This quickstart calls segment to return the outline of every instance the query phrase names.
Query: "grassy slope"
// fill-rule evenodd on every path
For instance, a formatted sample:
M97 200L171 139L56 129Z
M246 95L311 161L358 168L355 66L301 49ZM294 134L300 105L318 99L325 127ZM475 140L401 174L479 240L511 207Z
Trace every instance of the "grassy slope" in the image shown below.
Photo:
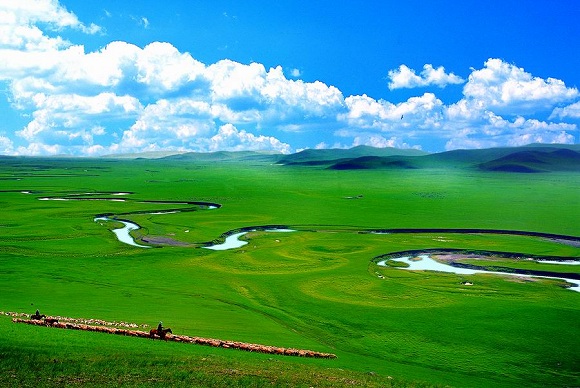
M370 157L413 156L425 155L426 153L422 151L413 149L400 149L387 147L385 148L378 148L367 146L359 146L348 149L309 149L280 158L279 162L283 164L297 164L320 163L331 163L336 160L357 158L362 157Z
M339 357L336 361L275 358L273 373L264 364L268 358L240 352L149 343L133 339L24 327L0 320L13 333L0 344L0 369L22 361L39 376L65 378L72 370L48 362L52 358L64 358L83 371L85 364L75 364L68 352L88 358L86 373L96 375L102 370L123 379L134 368L141 375L149 374L146 357L132 361L140 351L156 360L155 364L179 363L177 372L162 374L162 380L177 382L194 374L191 364L200 364L199 354L218 358L220 365L202 370L204 386L220 379L210 369L221 370L231 361L237 370L265 371L273 375L304 363L309 369L301 376L306 384L316 374L352 372L355 380L362 382L369 371L377 372L378 385L389 381L386 376L462 386L573 385L578 382L577 336L578 294L558 287L552 281L525 283L488 275L477 275L474 287L462 287L458 276L380 269L369 262L375 255L409 249L448 247L497 250L580 257L579 249L521 236L366 235L333 232L366 228L431 227L514 229L578 235L577 174L550 174L527 176L435 170L425 171L321 171L316 169L269 166L183 164L162 162L76 162L55 170L24 169L16 172L22 181L3 181L3 190L39 190L56 196L64 192L131 191L133 199L204 200L223 203L222 209L160 216L130 216L150 234L165 235L188 242L210 241L228 230L253 225L286 224L308 232L277 234L258 232L249 234L250 244L236 251L218 252L192 248L137 249L116 242L107 228L92 222L93 214L151 208L150 204L102 202L70 202L38 201L34 194L0 193L0 203L5 210L0 226L0 290L2 310L33 311L38 306L44 313L154 323L161 319L178 333L335 352ZM37 344L50 346L51 354L38 356L31 349ZM38 175L79 174L83 177L34 178L21 172ZM247 378L240 371L227 384ZM4 166L2 176L11 176L13 170ZM114 367L109 358L126 367ZM344 198L363 194L358 200Z
M307 154L312 157L307 162L313 165L327 165L331 169L341 170L354 169L410 169L425 168L430 169L435 167L444 168L471 169L515 173L533 173L555 171L580 171L580 153L577 146L563 145L531 145L526 147L494 148L489 149L457 150L427 155L413 154L395 154L389 155L371 154L362 156L342 154L334 150L324 150L328 154ZM287 160L291 161L299 159L300 154L295 154L281 161ZM334 160L329 154L334 151ZM311 160L318 155L319 160ZM339 155L344 156L337 161Z

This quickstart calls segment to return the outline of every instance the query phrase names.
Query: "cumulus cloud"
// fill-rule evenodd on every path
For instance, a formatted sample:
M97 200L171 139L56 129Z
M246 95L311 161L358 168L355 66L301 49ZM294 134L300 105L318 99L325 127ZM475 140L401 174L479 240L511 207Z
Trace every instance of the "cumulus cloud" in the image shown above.
M567 117L572 118L576 118L576 119L580 118L580 101L577 102L562 108L559 107L555 108L550 116L550 119L561 118L565 118Z
M13 143L9 138L4 136L0 136L0 154L12 154L14 151L14 147Z
M272 151L277 151L285 154L290 153L291 149L290 145L284 143L273 137L261 135L257 136L244 130L239 130L231 124L225 124L219 128L218 133L209 139L209 145L208 149L211 151L225 150L230 151L237 151L246 150L261 151L265 150Z
M545 122L537 119L529 119L519 116L512 120L507 120L488 111L487 115L475 120L461 124L454 122L447 122L443 127L450 135L445 147L448 150L460 148L481 148L507 146L520 146L532 143L553 143L574 144L574 132L578 131L575 124Z
M144 148L151 150L152 145L157 149L186 149L191 140L200 137L208 137L216 127L212 119L211 106L204 102L184 99L172 101L162 99L147 106L141 113L135 122L128 130L124 131L119 147L127 151L137 151Z
M102 134L102 129L96 129L95 123L104 122L133 115L141 109L139 101L129 96L117 96L111 93L103 93L95 96L63 95L47 95L40 93L33 96L32 101L36 109L33 114L33 120L21 131L17 132L18 135L31 142L43 139L46 142L68 139L65 144L74 144L76 140L83 139L86 143L92 144L93 134ZM94 128L87 132L90 127Z
M566 87L563 81L552 78L543 79L539 77L534 77L523 69L498 59L489 59L480 70L473 70L468 79L463 91L465 98L480 104L483 108L515 115L529 113L552 108L557 104L576 98L579 94L578 89Z
M400 147L418 147L423 140L435 138L446 141L445 149L515 146L536 142L549 143L573 143L577 124L543 121L525 116L541 110L554 109L550 119L558 117L577 117L579 105L573 104L563 108L554 108L563 102L578 97L577 89L567 87L562 81L550 78L545 80L531 75L522 69L498 59L489 59L480 70L473 69L465 86L463 98L447 106L432 93L426 93L419 97L412 97L398 104L365 96L348 96L345 100L348 111L338 116L348 125L336 132L336 136L358 139L353 143L376 144L396 144ZM391 138L380 137L385 133L391 133ZM408 74L403 66L401 74ZM413 79L412 74L405 79ZM417 77L413 83L420 82Z
M302 74L302 73L298 68L294 68L290 70L290 74L293 78L297 78L301 76Z
M380 135L374 134L362 134L354 137L351 147L353 147L361 145L365 145L380 148L385 148L387 147L403 149L415 148L419 149L421 148L419 145L411 146L401 139L395 136L388 138Z
M424 87L434 85L443 88L449 84L459 84L464 83L464 80L460 77L452 73L446 74L443 66L441 66L436 69L430 64L425 64L419 76L415 71L403 64L398 69L388 71L388 77L390 80L388 87L392 90L402 88L409 88Z
M383 100L376 100L365 95L361 96L350 96L345 99L345 103L348 109L348 112L339 116L343 120L351 127L358 128L375 128L384 131L393 131L406 128L415 127L424 128L425 126L434 125L441 120L441 110L443 106L443 102L437 98L433 93L425 93L423 96L410 98L406 101L396 104Z
M46 23L53 29L59 30L68 27L77 29L87 33L93 34L99 31L100 27L93 24L87 26L79 21L75 14L69 11L56 0L34 0L30 1L10 0L3 0L2 5L2 10L0 10L0 22L10 24L21 26L31 25L39 22Z
M323 115L330 96L342 101L341 93L319 82L315 84L286 80L280 67L266 71L263 65L255 63L245 65L224 59L208 67L167 43L154 42L142 48L125 42L112 42L99 51L86 53L84 48L44 34L33 22L59 21L58 27L84 28L74 14L69 13L56 2L44 2L48 12L39 15L22 7L3 14L3 19L13 24L21 20L38 34L20 34L18 44L14 44L14 35L6 40L13 44L0 47L8 60L0 64L0 80L8 81L13 108L31 111L32 120L15 135L28 142L28 146L14 147L7 137L2 143L5 152L30 153L98 152L163 148L197 149L201 151L213 149L218 145L232 148L263 149L267 148L288 153L288 145L271 136L255 135L245 129L239 130L232 124L247 124L256 129L264 125L283 126L285 118L275 114L279 110L285 112L285 116L301 117ZM112 132L118 138L105 146L94 144L95 136L106 136ZM124 122L129 124L121 133L105 130L116 122ZM43 39L52 44L38 45Z
M139 17L138 20L139 24L143 26L144 29L148 29L150 25L148 18L144 17Z
M63 153L84 155L169 149L201 151L232 150L268 150L286 153L293 151L290 139L306 139L318 147L334 146L343 147L365 144L381 147L422 148L433 138L451 148L516 145L532 142L573 142L576 124L538 120L531 114L540 110L553 112L549 120L579 118L578 89L567 87L562 80L534 77L522 69L498 59L488 59L481 69L472 69L459 101L446 105L433 93L425 93L396 103L363 95L345 97L337 87L319 81L309 82L299 79L300 71L279 67L267 68L261 63L244 64L226 59L207 65L168 43L153 42L143 47L120 41L112 42L97 51L87 52L83 46L66 41L57 35L63 28L73 28L86 33L96 32L99 28L84 24L55 0L37 0L39 8L31 7L30 2L9 1L0 13L0 80L6 84L11 107L30 119L23 127L0 135L0 152L12 154L56 154ZM434 85L441 87L466 81L444 69L427 64L419 74L404 65L389 73L391 89Z
M88 34L94 34L100 32L102 28L94 24L86 25L79 21L76 15L68 11L55 0L36 0L32 1L10 0L3 0L0 12L0 47L5 48L9 47L30 50L43 50L66 46L70 44L60 37L54 38L49 37L41 31L37 24L44 23L49 30L59 31L65 28L73 28Z

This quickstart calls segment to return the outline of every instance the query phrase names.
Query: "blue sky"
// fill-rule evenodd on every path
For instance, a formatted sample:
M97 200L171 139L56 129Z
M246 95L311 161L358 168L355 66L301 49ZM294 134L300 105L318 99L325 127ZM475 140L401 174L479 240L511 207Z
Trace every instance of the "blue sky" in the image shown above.
M167 0L163 1L0 0L0 154L23 155L97 155L162 150L208 152L222 150L264 150L288 153L307 148L345 148L363 144L381 147L417 148L432 152L454 149L525 145L531 143L576 143L580 142L580 25L580 4L575 1L314 1L224 1Z

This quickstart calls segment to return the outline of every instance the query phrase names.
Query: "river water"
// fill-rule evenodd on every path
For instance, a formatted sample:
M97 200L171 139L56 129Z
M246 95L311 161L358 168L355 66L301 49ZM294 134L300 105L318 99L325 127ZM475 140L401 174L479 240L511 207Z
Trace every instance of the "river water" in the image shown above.
M116 221L122 223L124 227L112 230L116 236L118 240L129 245L130 245L142 248L152 248L149 246L141 245L136 243L130 235L131 231L140 229L138 225L127 221L116 220L112 220L106 217L97 217L93 220L96 222L101 221Z
M533 278L543 278L563 280L574 285L568 289L575 291L580 292L580 281L563 277L557 277L541 276L521 274L517 274L505 272L498 272L454 267L450 265L444 264L436 261L428 255L424 255L419 255L420 260L417 260L409 256L391 259L391 260L408 264L408 267L396 267L397 269L412 270L425 270L459 274L470 275L480 273L488 273L502 275ZM377 263L380 266L387 266L386 259Z

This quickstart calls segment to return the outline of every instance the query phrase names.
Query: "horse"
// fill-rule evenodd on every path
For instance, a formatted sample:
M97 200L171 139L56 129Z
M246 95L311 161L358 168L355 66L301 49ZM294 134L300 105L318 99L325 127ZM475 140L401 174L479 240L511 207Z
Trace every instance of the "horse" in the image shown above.
M160 330L162 331L158 331L158 329L151 329L149 333L150 337L153 338L156 336L164 340L167 333L171 333L172 335L172 331L171 328L167 328L165 329Z
M35 315L31 315L30 319L33 320L40 320L47 317L45 316L47 315L42 314L42 315L38 313L33 314Z

